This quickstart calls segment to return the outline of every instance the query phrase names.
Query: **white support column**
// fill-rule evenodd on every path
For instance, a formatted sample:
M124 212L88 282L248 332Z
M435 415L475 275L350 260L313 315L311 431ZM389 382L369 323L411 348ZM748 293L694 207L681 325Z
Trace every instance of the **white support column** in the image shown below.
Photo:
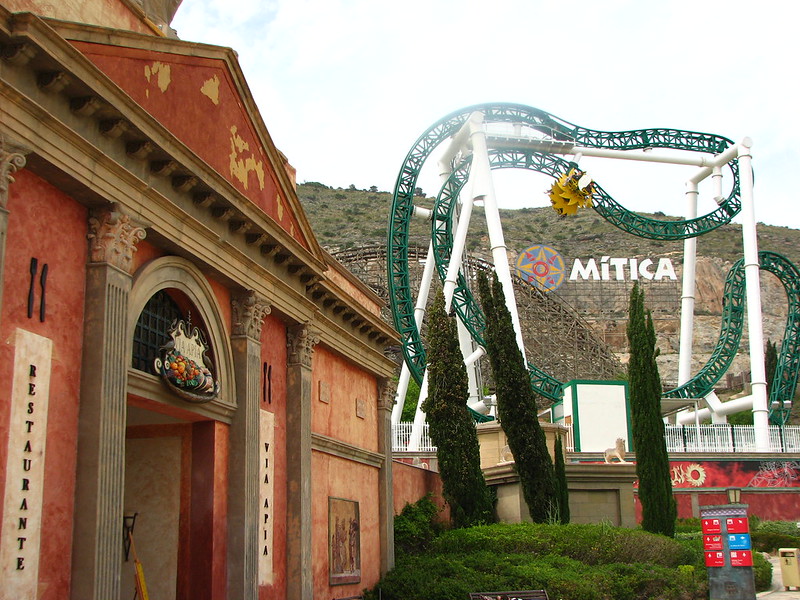
M745 272L747 316L751 370L752 405L756 446L758 452L769 452L768 404L766 382L761 298L760 289L760 277L754 204L751 148L752 142L748 137L739 144L739 157L742 227Z
M678 385L684 385L691 377L691 368L693 349L693 334L696 276L696 238L686 238L684 242L683 283L681 301L681 327L679 353ZM697 205L698 185L690 180L687 184L686 200L687 220L697 217Z
M411 433L409 438L409 442L406 451L413 452L419 451L420 442L422 437L423 429L426 418L424 413L421 408L422 404L427 397L428 391L428 371L426 369L421 386L417 407Z
M486 137L483 127L483 114L474 112L469 121L471 128L470 134L473 150L473 158L470 179L472 183L472 194L473 198L483 197L490 243L495 271L503 287L507 307L511 315L518 346L524 358L525 354L524 346L508 260L507 251L491 174Z
M432 240L429 245L426 257L426 262L423 271L414 311L414 318L417 330L420 331L426 310L427 301L429 296L434 267L433 248ZM404 360L401 370L400 378L395 398L396 402L392 412L392 424L395 425L400 422L408 387L410 376L410 370ZM420 412L419 407L416 412ZM417 418L415 415L415 423Z

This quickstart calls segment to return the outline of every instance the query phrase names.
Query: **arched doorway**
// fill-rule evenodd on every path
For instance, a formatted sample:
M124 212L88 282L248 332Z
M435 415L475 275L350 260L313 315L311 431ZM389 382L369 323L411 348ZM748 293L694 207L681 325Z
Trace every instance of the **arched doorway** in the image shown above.
M129 527L132 523L135 551L142 564L149 593L154 598L176 600L223 597L225 576L225 514L226 506L228 425L236 405L231 366L231 353L218 300L205 277L189 262L176 257L163 257L146 264L134 278L131 296L129 327L131 346L127 401L124 510ZM180 334L194 331L199 334L196 342L207 344L206 363L211 366L211 376L219 385L217 393L207 399L187 399L160 377L155 362L162 348ZM122 564L122 596L134 590L133 548ZM183 324L177 335L173 329L176 324Z

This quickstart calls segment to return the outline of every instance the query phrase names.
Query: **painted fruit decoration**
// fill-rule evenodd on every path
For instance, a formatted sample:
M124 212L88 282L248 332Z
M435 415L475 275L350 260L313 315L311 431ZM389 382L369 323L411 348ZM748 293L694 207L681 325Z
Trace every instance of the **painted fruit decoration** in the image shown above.
M197 327L191 327L181 320L177 320L168 332L170 339L160 350L160 356L155 359L154 365L157 372L170 389L185 400L196 403L203 403L213 400L219 393L219 383L212 373L213 365L207 355L208 347L203 338L202 334Z

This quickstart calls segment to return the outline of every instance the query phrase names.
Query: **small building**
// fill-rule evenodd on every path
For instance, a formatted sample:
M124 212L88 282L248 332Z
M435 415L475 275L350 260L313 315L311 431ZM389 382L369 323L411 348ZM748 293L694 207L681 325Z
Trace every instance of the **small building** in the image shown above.
M356 595L392 566L391 379L396 367L383 350L398 343L397 333L380 319L381 300L320 248L297 198L293 169L274 145L231 49L179 41L168 26L178 2L148 0L0 0L0 336L0 484L3 494L0 540L0 600L110 600L130 597L143 581L154 599L336 598Z

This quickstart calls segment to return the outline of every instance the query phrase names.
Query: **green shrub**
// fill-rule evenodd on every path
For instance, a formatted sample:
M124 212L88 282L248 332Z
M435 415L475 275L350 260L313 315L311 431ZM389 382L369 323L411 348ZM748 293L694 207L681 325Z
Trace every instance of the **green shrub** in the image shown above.
M774 532L758 530L751 533L751 538L753 549L763 552L774 553L780 548L800 548L800 537L796 536L792 536Z
M685 561L687 556L695 558L697 554L694 549L687 550L685 543L666 537L632 529L618 528L607 525L592 525L580 524L556 525L504 524L449 531L436 539L432 545L432 551L441 553L478 551L487 550L498 554L509 553L555 554L568 557L589 564L603 564L615 562L649 562L667 567L674 567Z
M790 536L800 536L800 528L799 530L795 521L759 521L755 527L751 526L751 531L775 533Z
M773 567L772 563L767 560L760 552L753 550L753 569L755 588L757 592L764 591L770 589L772 583Z
M432 496L430 493L413 504L406 504L399 515L394 517L394 536L395 548L398 553L415 554L424 551L435 537L441 532L443 527L438 518L439 509L432 500Z

